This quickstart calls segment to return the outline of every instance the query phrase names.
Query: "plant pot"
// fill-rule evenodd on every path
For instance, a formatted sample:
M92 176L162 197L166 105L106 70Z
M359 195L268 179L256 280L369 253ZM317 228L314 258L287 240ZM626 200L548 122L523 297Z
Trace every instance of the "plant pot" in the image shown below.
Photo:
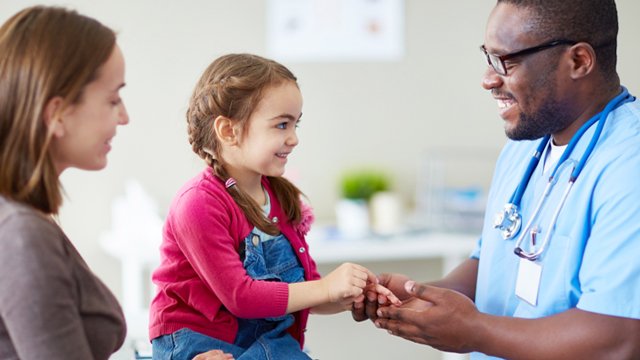
M394 192L378 192L373 195L370 201L372 224L373 231L377 234L384 235L391 235L400 231L402 220L402 204L399 195Z
M341 237L351 239L363 238L369 234L370 230L369 209L366 201L362 199L340 199L336 205L336 215L337 227Z

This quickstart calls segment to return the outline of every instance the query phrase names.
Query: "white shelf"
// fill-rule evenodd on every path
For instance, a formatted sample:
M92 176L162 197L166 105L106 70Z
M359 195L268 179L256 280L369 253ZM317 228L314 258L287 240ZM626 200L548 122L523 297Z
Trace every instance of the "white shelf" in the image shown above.
M318 264L351 261L355 262L374 261L396 261L435 258L444 258L443 271L447 272L464 259L468 257L476 246L477 236L469 234L464 234L428 231L419 231L383 237L374 235L359 239L343 239L330 228L321 228L313 230L307 237L312 257Z

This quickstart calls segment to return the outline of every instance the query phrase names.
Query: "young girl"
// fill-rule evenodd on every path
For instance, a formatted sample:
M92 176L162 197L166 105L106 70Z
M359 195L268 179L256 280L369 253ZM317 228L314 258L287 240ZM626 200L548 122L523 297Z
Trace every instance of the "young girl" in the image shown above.
M351 309L353 302L362 302L364 286L376 286L376 276L362 266L344 263L324 278L319 276L304 239L312 220L310 209L300 202L301 191L282 176L289 156L298 143L296 129L301 117L302 99L295 77L289 70L274 61L247 54L233 54L219 57L204 72L193 93L187 115L189 138L193 151L205 160L209 167L182 187L173 201L164 227L160 267L152 274L159 291L151 303L150 328L154 359L192 359L194 355L213 349L220 349L240 359L310 359L301 349L309 311L329 314ZM397 303L397 298L380 286L379 291Z
M60 360L83 359L106 360L122 345L125 337L124 316L113 294L92 272L54 219L62 203L62 188L58 177L68 168L98 170L107 166L107 155L117 127L128 123L128 116L118 92L124 85L124 60L113 31L96 20L62 8L37 6L22 10L6 21L0 29L0 359L43 359Z

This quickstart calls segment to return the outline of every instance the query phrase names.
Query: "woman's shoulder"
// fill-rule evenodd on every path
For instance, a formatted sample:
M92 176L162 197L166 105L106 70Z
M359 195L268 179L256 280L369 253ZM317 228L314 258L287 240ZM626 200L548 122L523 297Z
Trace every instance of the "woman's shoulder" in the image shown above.
M3 230L2 235L12 227L19 228L25 227L38 229L43 231L48 229L57 231L58 227L49 217L30 206L19 202L8 199L0 195L0 226Z
M45 256L57 253L65 258L68 254L69 250L65 243L66 239L65 235L55 222L46 215L41 213L27 205L0 197L0 251L11 256L28 256L37 258L39 253Z

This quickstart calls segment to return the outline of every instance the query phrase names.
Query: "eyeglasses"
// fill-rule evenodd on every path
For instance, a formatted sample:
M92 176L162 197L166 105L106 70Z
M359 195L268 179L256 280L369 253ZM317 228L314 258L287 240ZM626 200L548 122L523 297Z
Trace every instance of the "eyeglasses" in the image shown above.
M578 42L570 40L552 40L554 41L547 42L540 45L528 48L508 54L502 55L497 55L488 53L484 45L480 46L481 51L485 54L488 63L499 75L506 76L507 72L504 61L517 57L529 55L560 45L576 45Z

